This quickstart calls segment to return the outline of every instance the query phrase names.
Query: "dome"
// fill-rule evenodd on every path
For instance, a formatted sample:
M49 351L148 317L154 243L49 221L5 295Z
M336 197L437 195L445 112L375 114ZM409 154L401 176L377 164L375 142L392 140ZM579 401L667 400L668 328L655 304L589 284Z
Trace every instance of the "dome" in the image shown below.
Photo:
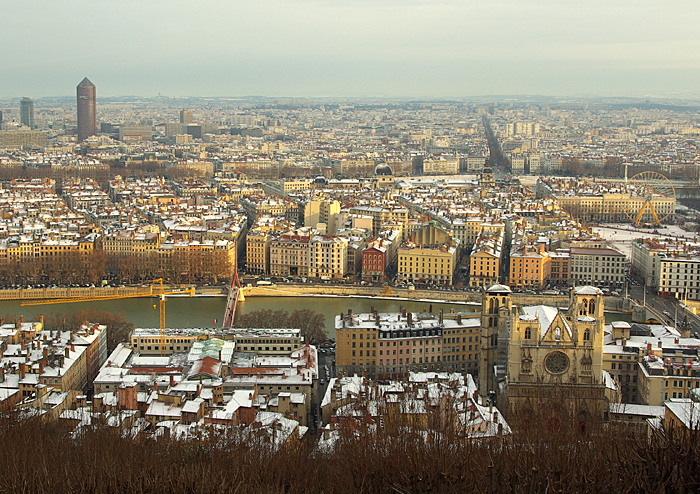
M507 286L502 285L498 284L495 284L491 286L485 291L488 293L512 293L511 289Z
M379 164L375 167L374 171L374 175L393 175L393 172L390 166L384 163L383 164Z
M493 174L493 172L492 168L487 166L488 167L484 167L482 171L483 174Z
M313 181L314 184L327 184L328 182L326 178L322 176L317 176Z

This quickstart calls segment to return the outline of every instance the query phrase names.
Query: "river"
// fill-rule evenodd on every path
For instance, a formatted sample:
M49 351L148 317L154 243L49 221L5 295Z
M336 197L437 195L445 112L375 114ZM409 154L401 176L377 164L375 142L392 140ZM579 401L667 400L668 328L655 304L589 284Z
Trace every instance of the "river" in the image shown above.
M239 314L263 309L284 310L291 312L303 308L324 314L326 331L330 337L335 337L334 322L335 316L350 309L354 312L369 312L372 307L381 312L398 312L402 306L414 312L429 311L430 302L372 298L340 297L322 297L304 296L302 297L248 297L244 302L239 302L237 310ZM20 307L20 301L0 301L0 315L10 320L21 315L27 320L37 320L38 316L64 312L95 309L117 313L122 312L127 321L133 323L135 327L159 327L159 313L156 298L134 298L108 301L101 301ZM226 301L225 297L169 297L166 302L166 326L181 328L204 328L219 327L224 313ZM437 312L442 308L447 314L450 310L476 312L481 306L450 303L433 303L433 311ZM606 313L606 321L621 320L630 321L629 314Z

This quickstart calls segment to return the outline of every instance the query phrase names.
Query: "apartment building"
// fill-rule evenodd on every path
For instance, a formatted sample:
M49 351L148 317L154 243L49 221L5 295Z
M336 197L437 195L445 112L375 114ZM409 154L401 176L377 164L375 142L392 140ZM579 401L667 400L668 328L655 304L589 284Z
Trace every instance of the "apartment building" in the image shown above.
M349 211L350 214L361 216L368 216L372 218L372 235L378 235L381 230L388 225L396 224L401 225L402 230L405 231L408 224L409 214L408 208L404 207L394 207L374 206L362 205L360 206L352 206Z
M423 175L454 175L459 173L459 157L443 157L432 159L427 158L423 160Z
M269 273L274 276L301 276L305 277L309 275L309 264L310 242L309 233L297 232L299 233L285 233L271 238L269 244ZM254 247L258 248L261 246L257 245Z
M206 334L203 330L183 329L175 329L169 328L162 330L155 328L136 328L132 333L130 339L131 347L140 354L145 355L169 356L175 353L185 353L189 352L193 344L201 338L206 338Z
M456 243L449 242L439 245L418 245L408 241L398 249L398 272L397 281L404 282L425 283L447 285L452 285L454 273L457 264L458 249Z
M301 348L303 340L299 329L263 329L244 328L227 331L224 335L224 340L232 340L235 344L236 352L254 353L260 356L275 356L290 355Z
M665 357L656 355L652 353L641 358L639 364L639 398L642 403L653 406L663 406L664 402L676 399L689 398L692 390L700 389L700 362L697 358L697 354L693 355L680 354L673 357Z
M531 245L525 245L511 252L510 257L510 286L519 287L542 289L547 281L551 279L551 264L552 260L549 254L545 249L543 244L539 244L535 246Z
M621 285L624 281L626 268L625 267L626 258L624 254L612 248L598 248L572 247L570 250L570 260L571 278L574 284L579 285L607 285L614 286Z
M549 252L550 264L550 279L555 283L568 284L570 277L570 252L566 249L558 249L555 251Z
M675 243L667 243L649 239L641 239L636 242L632 243L631 256L630 274L642 279L643 283L647 286L658 288L661 277L660 260L660 255L669 253L682 254L686 251L683 244Z
M484 231L478 236L477 240L473 246L470 256L470 262L469 285L473 287L489 286L498 283L500 276L501 262L503 253L504 237L504 233L499 231L495 232L488 232Z
M304 214L303 223L305 227L318 228L320 222L325 225L325 232L328 234L336 234L338 218L340 211L340 203L336 200L315 199L306 202L304 209Z
M374 282L381 281L384 277L387 266L387 247L382 245L381 240L371 242L362 252L362 280L368 282Z
M697 252L687 252L682 254L674 253L668 253L658 254L659 276L658 291L659 295L679 298L696 300L700 299L700 254Z
M270 254L271 238L269 230L264 228L254 228L249 230L246 239L246 268L248 272L258 274L268 274L270 267Z
M309 276L313 278L328 279L341 279L346 275L348 244L348 239L341 237L329 235L316 235L311 237L309 245Z
M465 248L471 248L474 244L480 233L484 231L489 232L505 232L506 226L504 222L499 219L494 217L469 216L462 218L457 218L452 221L453 238L460 241L461 245Z

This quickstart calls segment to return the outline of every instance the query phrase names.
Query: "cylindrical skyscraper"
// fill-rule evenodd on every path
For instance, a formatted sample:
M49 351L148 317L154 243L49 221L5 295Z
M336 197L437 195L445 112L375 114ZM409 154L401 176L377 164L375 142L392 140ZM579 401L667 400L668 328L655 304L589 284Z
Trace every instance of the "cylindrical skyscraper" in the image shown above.
M78 142L85 140L88 136L96 135L96 88L86 76L77 87L77 109L78 131Z

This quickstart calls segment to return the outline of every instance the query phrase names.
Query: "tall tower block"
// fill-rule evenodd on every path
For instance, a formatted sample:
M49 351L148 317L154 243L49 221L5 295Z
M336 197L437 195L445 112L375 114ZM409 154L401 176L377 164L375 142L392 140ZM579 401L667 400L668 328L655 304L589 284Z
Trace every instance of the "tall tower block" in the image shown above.
M85 140L88 136L96 135L96 88L86 76L77 87L77 110L78 132L78 142Z

